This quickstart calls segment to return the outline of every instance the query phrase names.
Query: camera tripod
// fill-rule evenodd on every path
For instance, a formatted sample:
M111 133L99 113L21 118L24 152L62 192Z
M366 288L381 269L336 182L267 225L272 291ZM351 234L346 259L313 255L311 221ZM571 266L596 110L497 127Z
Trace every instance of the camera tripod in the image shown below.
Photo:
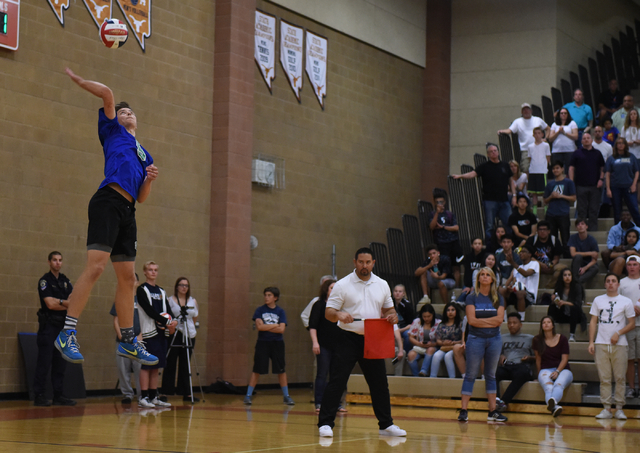
M191 340L188 321L187 310L194 308L185 306L186 310L182 310L178 318L178 326L176 326L176 331L173 336L171 343L167 352L167 359L173 347L175 348L185 349L185 353L187 364L191 401L192 405L194 401L191 361L189 351L193 349L192 338ZM198 378L201 396L201 401L204 402L204 393L201 384L199 371L195 354L193 356L193 362ZM181 333L184 339L184 344L176 344L176 340L178 332ZM184 331L180 330L180 326L184 326ZM182 356L178 358L182 361ZM178 374L180 372L178 367Z

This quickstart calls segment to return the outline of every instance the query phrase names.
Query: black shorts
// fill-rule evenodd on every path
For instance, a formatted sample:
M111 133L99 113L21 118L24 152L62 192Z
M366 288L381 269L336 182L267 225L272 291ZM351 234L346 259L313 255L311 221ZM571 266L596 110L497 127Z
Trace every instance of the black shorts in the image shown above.
M544 193L546 185L546 174L529 174L528 183L528 188L527 186L529 192L538 193Z
M164 331L160 331L159 334L145 340L145 346L147 351L158 358L158 364L154 365L142 365L142 369L158 369L165 368L166 364L166 358L168 347L168 339L164 336Z
M268 374L268 369L269 361L271 358L272 366L272 374L281 374L285 372L285 350L284 341L257 341L255 349L253 372L259 374Z
M137 240L137 230L135 216L135 203L129 201L112 188L105 186L97 191L91 199L88 206L89 224L87 238L87 249L104 251L111 254L111 260L115 262L126 261L135 261Z
M459 240L454 241L445 243L439 243L437 244L440 254L444 255L449 257L453 266L459 266L459 261L457 260L464 256Z
M525 300L525 307L527 307L533 304L535 300L535 295L527 290L524 291L526 291ZM512 305L516 306L517 304L517 296L515 292L514 292L512 293L511 293L506 303L507 306Z

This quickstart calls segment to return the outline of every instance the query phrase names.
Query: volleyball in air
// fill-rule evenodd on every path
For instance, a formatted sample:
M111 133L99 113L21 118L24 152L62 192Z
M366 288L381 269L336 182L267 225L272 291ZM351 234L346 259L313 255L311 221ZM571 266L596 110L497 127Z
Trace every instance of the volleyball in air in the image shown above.
M112 19L105 19L99 30L99 35L102 42L107 48L116 49L124 45L128 37L128 30L126 24L119 20L111 18Z

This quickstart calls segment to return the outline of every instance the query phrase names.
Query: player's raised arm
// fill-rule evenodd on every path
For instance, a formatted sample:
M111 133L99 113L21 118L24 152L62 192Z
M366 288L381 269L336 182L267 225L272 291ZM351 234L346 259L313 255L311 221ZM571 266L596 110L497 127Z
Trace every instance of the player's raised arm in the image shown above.
M105 115L109 119L114 119L116 115L115 108L115 103L113 93L109 87L99 82L86 80L76 74L68 68L64 70L70 78L79 86L94 95L101 98L103 101Z

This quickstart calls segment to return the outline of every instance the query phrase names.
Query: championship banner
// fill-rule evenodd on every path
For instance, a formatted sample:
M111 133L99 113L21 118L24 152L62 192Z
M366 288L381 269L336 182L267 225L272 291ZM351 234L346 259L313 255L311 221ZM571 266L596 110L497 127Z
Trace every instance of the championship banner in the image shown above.
M136 38L143 51L145 50L145 43L143 39L151 37L151 4L152 0L116 0L129 26Z
M275 77L275 51L276 29L276 18L272 16L256 10L255 21L255 42L254 57L260 71L270 91L272 90L272 81Z
M69 9L70 0L47 0L49 4L56 16L62 26L64 26L64 10Z
M327 58L327 39L308 31L306 33L306 71L319 103L324 111L324 96L326 96L326 80Z
M303 42L303 29L298 27L292 26L281 19L280 24L281 37L280 38L280 60L291 87L300 103L300 91L302 87Z
M83 0L86 7L95 23L99 29L105 19L108 19L112 17L112 0Z

